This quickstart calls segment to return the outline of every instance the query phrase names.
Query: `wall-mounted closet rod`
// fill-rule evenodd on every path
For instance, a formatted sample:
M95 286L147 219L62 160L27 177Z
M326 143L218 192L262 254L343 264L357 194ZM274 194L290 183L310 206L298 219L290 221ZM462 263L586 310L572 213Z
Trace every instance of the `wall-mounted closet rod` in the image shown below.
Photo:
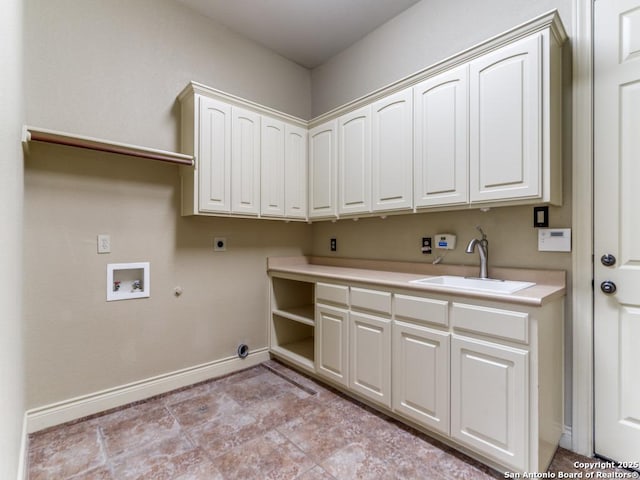
M194 160L193 156L167 151L138 146L115 142L72 134L28 126L23 127L23 142L26 144L31 141L36 141L69 146L97 151L119 154L189 166L194 166Z

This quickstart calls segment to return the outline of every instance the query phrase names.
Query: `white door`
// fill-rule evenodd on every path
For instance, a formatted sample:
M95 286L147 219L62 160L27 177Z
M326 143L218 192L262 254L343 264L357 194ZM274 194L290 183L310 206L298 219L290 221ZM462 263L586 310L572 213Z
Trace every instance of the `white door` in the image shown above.
M542 103L541 34L535 34L471 61L470 73L470 203L541 196L541 147Z
M261 214L264 216L276 216L280 217L284 216L284 210L285 192L284 188L285 170L285 125L283 122L263 116L261 128Z
M393 392L392 397L394 410L418 423L447 435L450 431L449 418L449 392L450 336L448 332L440 332L418 326L396 321L393 326L393 359L392 364Z
M336 139L337 129L337 121L333 120L313 128L309 132L309 218L336 217L336 192L337 180L336 176L337 162L337 143Z
M527 470L528 466L528 352L522 350L469 338L453 335L451 346L451 436L458 441L504 465L510 466L516 470Z
M285 216L288 218L307 218L307 129L287 124L285 124Z
M232 107L232 153L231 183L232 213L252 215L259 215L260 209L260 115L244 109Z
M445 72L414 86L414 202L416 207L461 204L468 202L468 65Z
M408 88L373 103L372 110L372 211L381 211L405 209L411 209L413 205L413 104L412 88Z
M595 350L595 450L597 454L620 461L640 462L640 358L638 354L640 343L640 217L638 211L640 198L640 2L628 0L598 0L595 4L594 72L595 76L594 115L595 193L594 243L595 297L594 328ZM605 294L600 285L608 280L617 286L615 293ZM602 255L614 255L615 263L609 267L602 264Z
M338 152L338 211L339 215L354 213L370 212L371 201L371 108L367 106L339 117L338 141L339 145Z
M199 122L197 160L197 167L199 171L199 203L198 210L205 212L230 212L231 208L231 108L228 104L205 97L199 97Z
M330 306L316 304L315 325L315 351L316 373L344 386L349 387L348 366L348 330L348 310Z
M391 407L391 320L361 313L351 312L350 317L349 351L350 357L350 385L351 389L374 401L387 407Z

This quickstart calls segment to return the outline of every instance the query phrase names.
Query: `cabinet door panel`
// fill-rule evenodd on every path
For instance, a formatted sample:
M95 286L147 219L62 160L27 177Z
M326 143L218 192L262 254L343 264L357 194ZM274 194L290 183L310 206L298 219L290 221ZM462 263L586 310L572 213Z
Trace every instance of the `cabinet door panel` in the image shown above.
M260 115L250 111L233 107L232 112L233 117L232 132L232 169L231 173L232 189L232 213L255 215L260 214Z
M535 35L502 48L481 57L470 64L470 201L477 202L541 196L541 126L542 122L541 59L541 35Z
M414 87L414 184L415 206L452 205L468 202L468 67L465 65L422 82Z
M267 117L263 117L261 128L261 214L267 216L284 216L285 188L284 190L285 167L285 123Z
M348 368L348 310L322 305L316 305L316 326L315 337L316 369L317 373L346 387L349 387Z
M393 329L393 407L395 411L421 424L449 436L449 349L450 337L448 333L439 332L395 321Z
M335 120L316 127L310 130L309 137L309 217L313 218L324 217L336 217L336 188L337 184L336 171L337 166L336 157L337 147L336 142L337 122Z
M351 366L350 377L350 388L370 399L387 407L391 407L391 324L390 320L363 314L350 312L350 362Z
M285 129L285 214L287 218L307 218L307 129L286 124Z
M228 104L205 97L199 97L199 142L197 156L197 167L199 171L199 210L206 212L231 212L231 134L232 125L231 116L231 108Z
M344 115L339 119L339 125L338 140L339 144L338 157L339 173L338 177L339 185L338 195L339 205L338 214L358 213L370 211L371 197L371 141L370 114L371 110L369 106Z
M528 464L528 355L526 351L454 335L452 339L451 368L451 435L459 442L473 449L517 470L528 470Z
M408 209L413 208L413 98L411 89L406 89L376 102L372 106L372 207L373 211Z

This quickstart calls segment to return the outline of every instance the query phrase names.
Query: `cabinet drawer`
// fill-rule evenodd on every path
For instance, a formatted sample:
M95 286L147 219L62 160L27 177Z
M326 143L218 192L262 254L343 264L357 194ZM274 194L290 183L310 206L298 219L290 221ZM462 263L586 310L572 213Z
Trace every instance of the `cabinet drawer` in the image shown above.
M316 300L341 305L348 305L348 296L349 290L347 286L321 283L316 283Z
M365 289L352 287L350 298L352 308L362 309L391 315L391 293L382 291Z
M448 326L448 302L443 300L438 300L412 296L397 294L394 297L394 309L395 317L401 319L403 318L415 321L435 324L444 326Z
M452 324L456 330L464 330L517 341L523 343L528 343L528 329L529 317L527 313L497 309L481 306L453 303L452 308Z

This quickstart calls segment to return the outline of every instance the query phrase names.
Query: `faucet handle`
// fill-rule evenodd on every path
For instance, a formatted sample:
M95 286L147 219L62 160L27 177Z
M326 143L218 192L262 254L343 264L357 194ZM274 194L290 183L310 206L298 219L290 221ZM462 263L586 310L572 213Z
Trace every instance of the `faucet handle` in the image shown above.
M485 240L486 240L487 236L479 225L475 227L482 235L482 239Z

